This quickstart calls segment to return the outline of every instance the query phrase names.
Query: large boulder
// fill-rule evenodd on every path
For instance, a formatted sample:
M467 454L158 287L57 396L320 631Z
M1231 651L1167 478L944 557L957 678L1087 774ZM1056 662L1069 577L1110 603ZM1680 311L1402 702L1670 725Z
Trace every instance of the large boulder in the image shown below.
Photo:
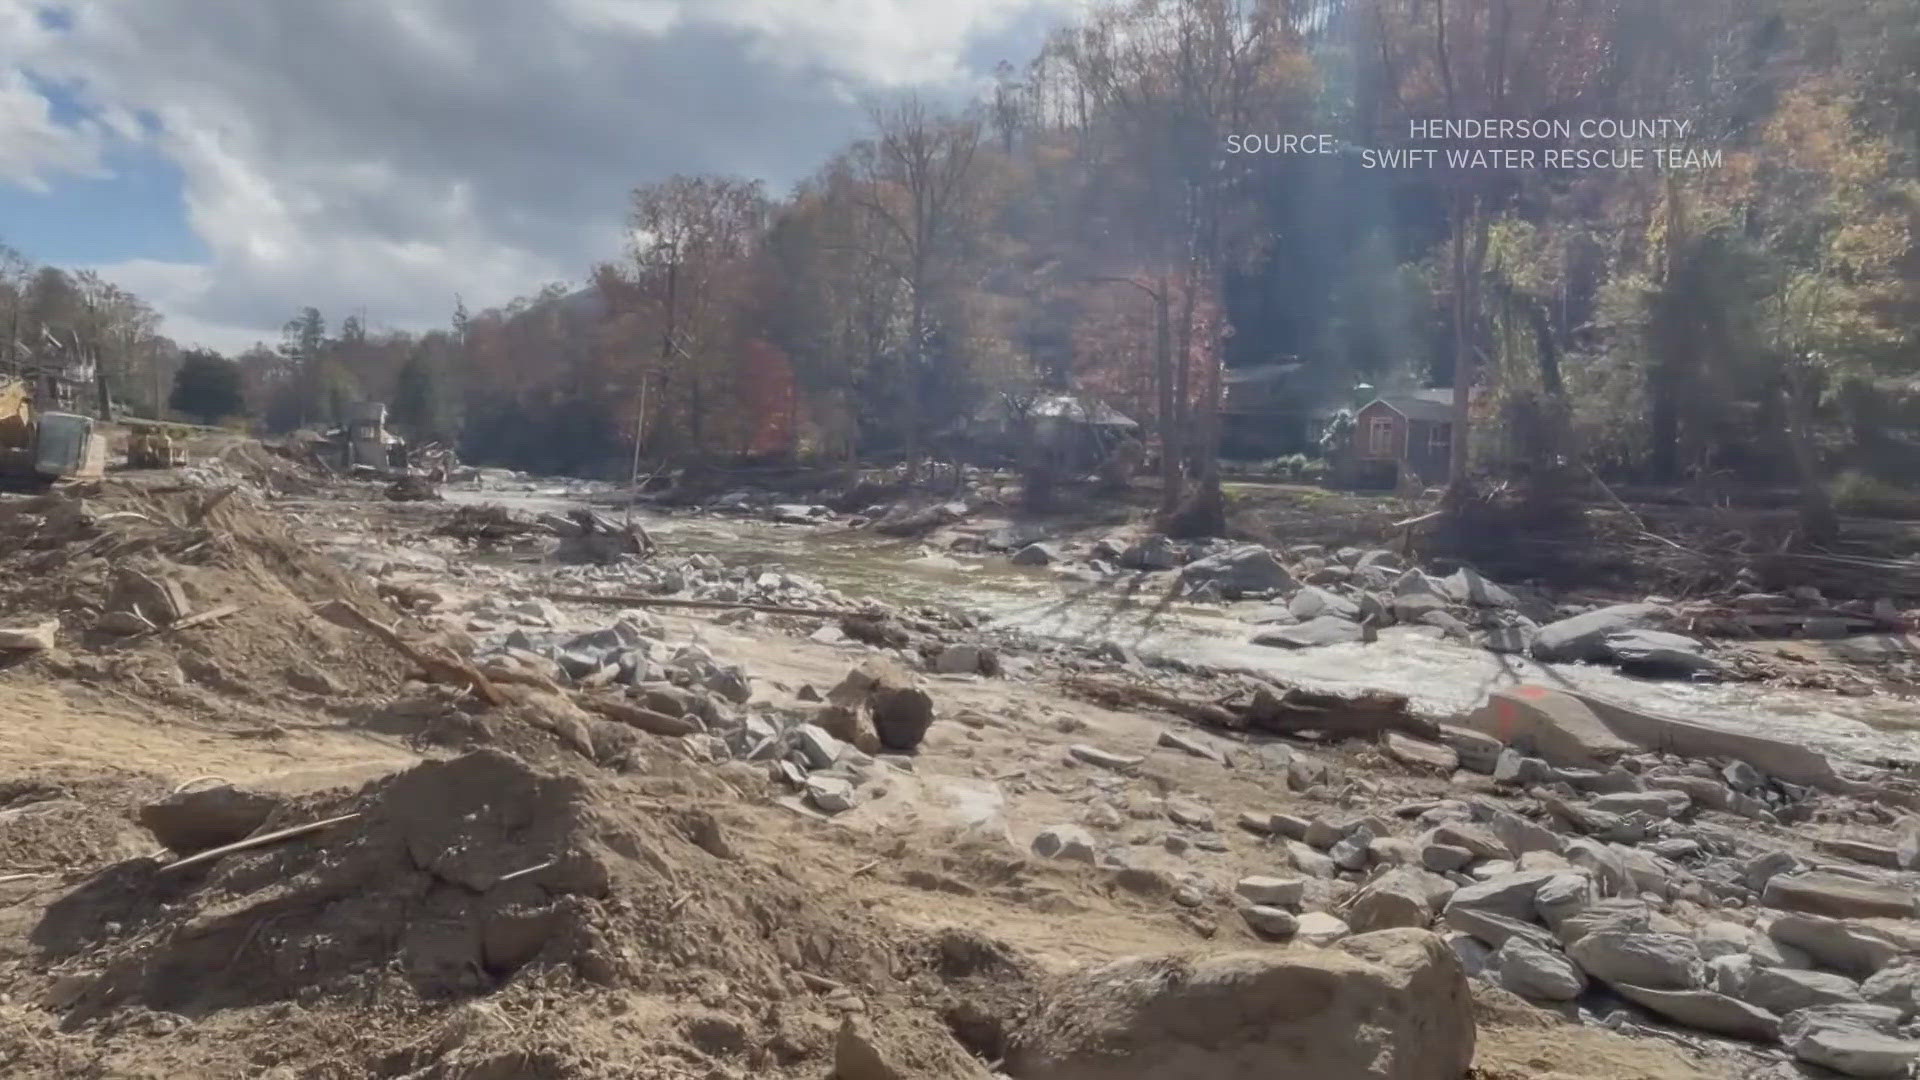
M1627 985L1652 989L1690 989L1700 985L1702 965L1697 947L1691 939L1679 935L1604 930L1584 935L1567 947L1569 955L1589 975L1615 985Z
M1767 927L1767 935L1774 942L1800 951L1824 967L1861 979L1868 978L1891 964L1903 952L1899 945L1867 924L1806 914L1787 914L1775 918Z
M1774 1041L1778 1036L1779 1018L1770 1012L1715 992L1704 990L1663 990L1616 983L1614 988L1622 997L1670 1020L1688 1027L1763 1043Z
M1838 918L1870 917L1913 918L1920 915L1914 890L1896 884L1866 881L1830 873L1809 873L1796 875L1778 875L1767 881L1762 900L1767 906Z
M259 830L282 803L275 797L227 785L176 792L139 810L139 821L168 849L184 855L239 841Z
M1244 545L1192 563L1182 571L1181 578L1190 591L1210 583L1226 594L1283 591L1297 588L1297 583L1289 571L1277 561L1269 550L1258 545Z
M1915 1061L1920 1059L1920 1042L1899 1037L1896 1033L1899 1017L1896 1010L1874 1005L1831 1005L1800 1010L1786 1017L1780 1027L1779 1040L1799 1060L1847 1076L1877 1078L1899 1078L1908 1076Z
M1118 557L1119 566L1127 569L1150 571L1169 570L1179 565L1180 555L1170 539L1162 535L1151 535L1125 548Z
M1604 765L1617 757L1638 752L1639 747L1615 734L1587 703L1567 693L1530 684L1494 690L1486 703L1465 719L1464 726L1491 736L1523 752L1534 754L1556 766L1589 768Z
M1601 645L1604 652L1625 671L1631 674L1657 678L1687 678L1721 674L1723 667L1720 662L1706 655L1703 643L1684 635L1648 629L1631 629L1608 634Z
M934 719L933 699L904 668L882 657L872 657L851 671L828 694L829 703L851 707L864 706L880 747L891 751L902 752L916 750Z
M1754 970L1748 978L1743 999L1777 1014L1784 1014L1815 1006L1860 1003L1862 999L1859 984L1838 974L1805 970L1777 969L1761 967Z
M1605 662L1613 657L1606 644L1608 636L1626 631L1646 628L1666 614L1665 609L1656 604L1639 603L1614 605L1548 624L1540 629L1532 647L1533 656L1539 660L1551 662Z
M1291 615L1300 620L1309 620L1323 616L1331 616L1356 621L1361 617L1357 602L1317 586L1306 586L1294 595L1288 603L1288 609Z
M1410 867L1400 867L1389 871L1365 886L1348 906L1347 920L1354 932L1362 934L1374 931L1398 928L1425 928L1430 925L1436 912L1456 889L1452 882L1435 874Z
M1514 935L1501 947L1494 959L1502 985L1508 990L1525 998L1548 1001L1567 1001L1578 997L1586 988L1586 979L1577 967L1559 951L1543 947L1526 937Z
M1480 607L1510 609L1518 606L1519 602L1514 595L1496 583L1490 581L1469 567L1462 567L1454 573L1440 582L1441 588L1456 602Z
M1344 939L1333 947L1193 957L1131 958L1087 968L1063 977L1046 993L1039 1008L1014 1034L1004 1070L1013 1077L1053 1080L1164 1080L1171 1077L1204 1077L1208 1080L1266 1080L1275 1076L1333 1077L1375 1080L1459 1080L1472 1062L1475 1032L1469 987L1458 960L1438 936L1422 930L1393 930Z

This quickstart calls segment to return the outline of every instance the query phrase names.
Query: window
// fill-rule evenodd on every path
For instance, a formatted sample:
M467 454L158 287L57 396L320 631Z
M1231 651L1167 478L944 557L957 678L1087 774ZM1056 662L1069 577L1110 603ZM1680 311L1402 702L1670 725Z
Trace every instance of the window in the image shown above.
M1375 417L1370 423L1368 445L1369 457L1394 457L1394 421L1388 417Z
M1429 453L1436 457L1444 457L1449 456L1451 439L1451 424L1435 424L1430 427L1429 438Z

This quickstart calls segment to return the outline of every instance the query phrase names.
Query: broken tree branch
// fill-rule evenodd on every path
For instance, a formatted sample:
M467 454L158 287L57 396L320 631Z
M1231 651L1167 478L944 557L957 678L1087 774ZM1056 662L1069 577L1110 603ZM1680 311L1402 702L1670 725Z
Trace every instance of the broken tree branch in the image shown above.
M159 868L159 872L164 873L184 869L209 862L228 855L262 847L308 835L342 823L356 819L362 815L356 812L297 826L282 829L211 849L177 860Z
M497 706L505 703L506 699L490 681L469 663L451 654L439 655L405 641L394 629L377 621L346 600L334 599L316 606L313 610L322 617L342 626L366 631L417 665L432 678L442 681L466 685L489 704Z

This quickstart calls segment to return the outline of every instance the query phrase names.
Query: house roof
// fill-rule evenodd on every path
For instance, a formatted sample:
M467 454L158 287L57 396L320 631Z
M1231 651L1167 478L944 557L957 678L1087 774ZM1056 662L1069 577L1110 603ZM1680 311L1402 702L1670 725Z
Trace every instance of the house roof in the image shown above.
M1453 392L1450 388L1392 393L1378 397L1362 409L1375 404L1382 404L1397 412L1407 419L1425 422L1450 422L1453 414Z
M1097 426L1135 428L1139 426L1137 422L1094 397L1055 392L1036 396L1027 408L1027 414L1034 419L1062 419ZM996 401L983 410L982 419L1003 419L1010 410L1006 402Z

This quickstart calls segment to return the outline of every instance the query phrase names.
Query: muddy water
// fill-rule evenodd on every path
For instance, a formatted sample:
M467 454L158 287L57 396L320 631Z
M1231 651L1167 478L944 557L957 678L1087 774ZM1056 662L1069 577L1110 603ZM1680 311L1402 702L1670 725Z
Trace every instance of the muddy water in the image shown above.
M1920 704L1888 696L1859 698L1748 684L1696 684L1637 680L1595 665L1544 665L1432 638L1418 630L1390 629L1376 642L1290 652L1247 644L1250 626L1217 608L1165 601L1166 575L1094 583L1048 569L1011 567L1004 558L946 554L918 544L840 528L780 525L744 519L646 512L638 519L669 551L712 552L730 563L774 563L852 595L908 604L950 604L987 615L992 624L1070 643L1120 642L1147 656L1165 656L1226 669L1244 669L1302 686L1330 690L1383 689L1405 694L1427 714L1446 717L1470 711L1493 689L1524 682L1578 689L1645 709L1805 743L1842 758L1920 761ZM563 511L601 494L581 487L519 492L447 490L449 501L499 502L528 511Z

